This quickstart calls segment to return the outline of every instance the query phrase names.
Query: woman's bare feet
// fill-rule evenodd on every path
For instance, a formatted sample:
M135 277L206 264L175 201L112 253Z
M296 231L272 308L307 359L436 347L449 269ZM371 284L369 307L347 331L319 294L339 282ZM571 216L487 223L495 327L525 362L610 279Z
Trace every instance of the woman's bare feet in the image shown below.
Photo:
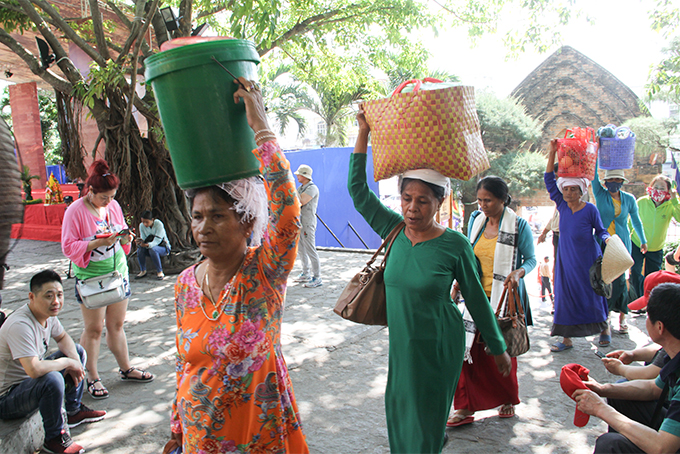
M464 409L459 409L454 412L454 414L449 417L447 423L447 427L456 427L458 426L472 423L474 420L474 412Z
M498 414L500 418L509 418L514 416L515 415L514 404L508 404L510 403L502 405L499 409L499 410Z

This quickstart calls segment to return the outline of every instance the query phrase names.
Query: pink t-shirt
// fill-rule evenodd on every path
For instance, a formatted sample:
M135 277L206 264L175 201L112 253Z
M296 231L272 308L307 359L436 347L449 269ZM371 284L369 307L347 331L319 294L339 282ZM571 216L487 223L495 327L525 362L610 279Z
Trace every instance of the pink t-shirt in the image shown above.
M98 248L92 251L87 251L88 244L97 234L120 231L128 228L120 206L115 199L106 208L108 222L99 219L88 210L84 202L85 198L80 198L70 205L66 211L63 220L61 241L63 253L79 268L85 269L93 262L111 261L111 267L114 263L114 256L121 248L125 255L130 252L130 244L121 245L119 241L115 243L114 247L106 249ZM118 270L123 274L127 274L127 266L125 270ZM115 260L116 264L120 260Z

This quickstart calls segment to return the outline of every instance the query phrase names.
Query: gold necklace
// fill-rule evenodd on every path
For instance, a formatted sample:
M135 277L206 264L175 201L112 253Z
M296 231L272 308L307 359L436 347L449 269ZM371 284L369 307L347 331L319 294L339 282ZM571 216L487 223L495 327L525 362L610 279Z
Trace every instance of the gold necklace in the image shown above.
M216 303L210 287L208 274L209 268L209 263L207 262L201 286L203 293L211 303L213 307L212 318L206 314L204 301L201 299L200 306L204 315L208 320L213 321L217 320L224 309L228 300L229 294L233 285L233 283L245 259L247 248L244 252L244 256L240 265L230 280L225 287L224 296ZM206 285L207 287L207 293L206 290Z

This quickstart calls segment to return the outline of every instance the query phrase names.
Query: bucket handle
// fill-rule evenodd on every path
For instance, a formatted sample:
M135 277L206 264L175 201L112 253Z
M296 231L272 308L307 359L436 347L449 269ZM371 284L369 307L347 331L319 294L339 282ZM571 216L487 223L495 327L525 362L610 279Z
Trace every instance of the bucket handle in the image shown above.
M220 62L218 61L214 55L210 58L214 61L232 77L241 87L242 88L247 91L251 91L245 87L239 80L237 76L235 75Z

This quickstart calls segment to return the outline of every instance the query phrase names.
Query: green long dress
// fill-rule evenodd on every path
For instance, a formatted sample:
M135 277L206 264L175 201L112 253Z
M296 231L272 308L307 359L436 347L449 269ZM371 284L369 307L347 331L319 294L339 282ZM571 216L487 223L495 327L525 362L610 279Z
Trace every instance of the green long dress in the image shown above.
M453 281L458 280L467 306L492 353L497 355L505 351L506 347L478 275L476 260L470 243L461 233L448 229L440 237L413 245L402 231L397 237L390 252L385 269L385 279L389 336L389 366L385 400L390 449L392 453L440 453L443 447L445 427L461 370L465 347L465 333L461 313L449 297ZM404 218L385 206L368 187L366 180L366 154L352 154L349 172L349 191L356 208L375 231L383 238Z

